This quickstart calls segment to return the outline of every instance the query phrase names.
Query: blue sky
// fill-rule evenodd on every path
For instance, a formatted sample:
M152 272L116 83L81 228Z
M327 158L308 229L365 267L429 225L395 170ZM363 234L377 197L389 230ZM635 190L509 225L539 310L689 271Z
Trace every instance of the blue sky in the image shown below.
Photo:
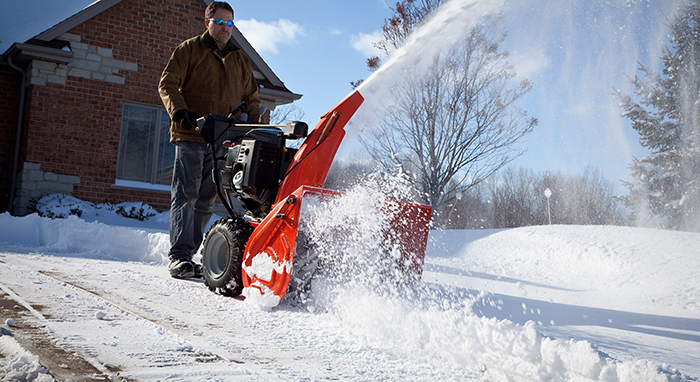
M385 17L390 15L389 7L382 1L373 0L345 1L313 0L295 1L275 0L263 1L228 1L234 9L236 25L290 90L304 95L296 106L303 109L310 123L315 124L324 113L353 90L349 82L368 77L370 73L365 64L367 56L376 52L370 43L379 39L378 32Z
M539 126L521 144L528 152L511 163L539 171L562 171L577 175L587 166L600 169L607 179L615 183L621 193L626 192L618 180L630 180L627 167L634 157L641 158L649 153L639 145L636 133L620 115L619 102L613 95L613 88L631 92L627 77L637 75L638 62L658 68L661 49L668 41L668 29L664 23L684 0L530 0L526 1L505 1L497 9L504 13L508 37L503 47L511 53L510 60L522 78L532 81L534 90L520 103L522 107L539 120ZM352 90L348 82L369 76L365 61L372 52L371 42L377 41L383 20L390 15L391 2L382 0L340 1L315 0L299 2L281 0L257 1L229 1L234 8L237 25L290 90L305 95L297 104L305 113L310 124L315 124L321 115ZM493 0L457 0L469 3L494 3Z
M606 178L618 184L620 179L629 180L628 166L634 156L640 158L648 154L639 145L637 135L621 117L617 99L612 96L614 87L630 92L627 76L637 75L637 62L658 67L661 49L668 41L668 30L663 23L684 0L451 0L473 5L475 14L486 8L503 12L508 36L503 47L511 53L510 62L517 68L519 75L532 81L534 90L519 105L539 120L539 127L520 144L528 152L511 164L531 168L536 171L557 170L577 174L586 166L602 169ZM374 53L371 43L378 40L381 26L396 0L362 0L348 1L326 0L274 0L238 1L230 0L238 27L290 90L304 95L297 103L311 126L316 124L320 116L353 90L349 82L369 77L365 59ZM6 51L9 42L19 41L31 24L11 16L30 8L35 10L37 16L31 20L64 19L93 0L30 0L26 2L5 2L0 17L0 50ZM429 55L431 46L413 47L414 53Z

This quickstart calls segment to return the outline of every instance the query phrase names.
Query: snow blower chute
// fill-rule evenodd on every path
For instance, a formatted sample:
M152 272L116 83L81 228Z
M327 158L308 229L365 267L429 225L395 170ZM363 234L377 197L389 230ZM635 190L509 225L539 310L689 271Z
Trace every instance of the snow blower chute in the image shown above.
M233 119L242 104L227 117L210 115L198 119L198 129L212 151L214 163L213 175L219 198L229 215L212 224L202 246L202 261L205 284L211 291L228 296L237 296L245 290L245 295L265 299L270 307L277 305L289 289L300 287L301 270L295 268L295 255L305 250L309 243L299 244L300 213L304 199L329 200L339 197L341 193L322 188L334 157L345 134L344 127L364 100L356 90L326 113L307 137L308 127L304 122L288 122L284 125L260 125ZM402 270L416 279L421 277L427 239L431 208L424 205L386 200L378 202L378 207L389 214L390 230L384 234L391 238L393 253ZM306 138L298 150L286 146L286 141ZM225 156L216 155L216 147L226 146ZM239 201L244 213L234 211L234 200ZM306 261L304 272L309 278L314 269L309 270Z

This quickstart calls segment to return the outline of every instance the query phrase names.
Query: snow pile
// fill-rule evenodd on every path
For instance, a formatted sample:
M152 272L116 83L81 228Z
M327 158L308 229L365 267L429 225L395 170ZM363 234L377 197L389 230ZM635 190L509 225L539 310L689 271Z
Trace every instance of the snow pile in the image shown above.
M169 235L162 232L150 232L146 230L127 227L113 226L98 222L88 222L74 215L69 216L64 219L47 219L34 214L23 217L14 217L4 212L0 217L0 242L42 247L44 251L77 255L85 257L115 260L136 261L149 263L166 264L169 247Z
M685 316L692 312L700 313L700 278L697 271L700 266L698 252L700 237L697 233L614 226L589 226L584 229L579 226L551 226L546 229L542 227L527 227L505 230L467 231L453 231L433 232L431 236L432 264L462 269L489 269L492 274L508 274L510 278L521 280L538 280L541 285L552 285L578 292L573 299L562 300L562 294L551 288L535 288L521 282L519 288L525 290L529 297L547 301L555 295L558 301L580 305L622 309L644 313ZM616 291L614 293L582 293L591 288ZM498 253L498 256L477 256L482 253ZM495 291L512 293L512 288Z
M600 352L588 341L562 340L545 337L538 331L536 322L530 321L521 326L510 321L476 316L467 304L459 303L457 299L435 300L426 304L425 295L417 295L418 302L358 293L354 291L339 295L332 305L332 312L343 324L349 335L356 335L368 346L390 349L399 349L408 360L435 365L445 363L456 365L470 371L472 376L482 375L491 381L668 381L679 381L690 380L671 367L659 365L647 360L618 361Z
M169 235L163 232L169 222L169 212L159 213L146 204L140 203L99 204L95 205L70 196L55 194L42 197L35 206L38 212L24 217L13 217L8 213L0 214L0 242L42 247L47 251L67 254L74 253L93 258L134 261L161 264L167 263L167 255L169 248Z
M35 209L41 216L51 218L63 218L73 215L80 217L85 216L85 220L91 221L95 220L100 214L105 215L119 216L132 219L136 219L141 221L151 219L162 221L164 216L167 220L168 214L160 214L154 209L147 204L143 203L124 202L116 204L108 203L104 203L96 205L82 201L72 196L57 194L53 194L44 197L37 201Z
M49 374L48 370L39 364L39 358L23 349L19 343L10 335L4 335L0 331L0 381L9 381L18 382L23 381L46 382L53 382L54 378Z

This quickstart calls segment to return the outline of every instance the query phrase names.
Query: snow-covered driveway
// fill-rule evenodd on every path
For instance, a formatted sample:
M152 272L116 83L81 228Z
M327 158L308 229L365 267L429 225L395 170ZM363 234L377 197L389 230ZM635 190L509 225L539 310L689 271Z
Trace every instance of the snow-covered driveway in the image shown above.
M318 284L314 304L294 306L284 302L271 311L242 300L213 295L201 282L170 279L165 268L167 236L162 230L114 226L77 219L50 220L37 217L17 218L0 215L0 243L0 327L0 372L11 373L14 367L30 369L31 357L20 358L20 350L38 357L47 369L32 374L61 380L96 379L149 381L164 380L246 380L519 381L695 381L700 375L700 281L699 234L617 227L531 227L507 230L431 232L422 285L413 292L395 295L365 290L360 286Z

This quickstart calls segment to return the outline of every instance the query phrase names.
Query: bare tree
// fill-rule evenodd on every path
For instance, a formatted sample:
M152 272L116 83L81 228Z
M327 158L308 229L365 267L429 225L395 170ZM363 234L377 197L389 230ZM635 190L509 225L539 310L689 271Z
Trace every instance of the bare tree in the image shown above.
M283 124L288 121L303 121L306 117L304 111L297 106L293 104L289 104L276 107L270 114L270 124Z
M391 8L392 13L391 17L385 19L382 28L382 35L383 39L372 44L382 51L388 56L395 50L404 45L407 39L415 29L421 26L437 9L445 0L403 0L396 3L395 7ZM372 56L367 61L367 65L370 70L376 70L381 64L381 59L377 56Z
M304 121L306 118L304 111L294 104L289 104L285 105L279 106L270 112L270 124L276 125L279 124L284 124L288 121ZM298 149L301 146L305 139L301 139L297 140L287 140L287 147Z
M542 180L543 187L537 191L540 196L539 200L543 200L542 195L545 187L549 187L552 192L551 202L552 222L556 224L575 224L584 225L625 224L625 212L619 199L615 195L615 189L612 183L603 178L602 173L597 169L586 167L581 175L566 175L558 172L544 176ZM544 216L544 210L537 215Z
M382 25L382 40L373 43L374 46L382 51L386 56L390 56L393 51L404 45L411 33L423 24L446 0L401 0L396 3L395 7L391 7L391 16L385 19ZM366 64L370 71L374 71L381 66L383 60L378 56L372 56L367 59ZM353 89L358 87L363 83L364 79L349 82Z
M451 229L483 229L492 227L491 215L491 204L488 199L488 190L484 187L472 187L467 194L458 194L453 198L451 202L444 204L436 214L440 218L433 221L436 228Z
M488 221L492 228L507 228L548 224L549 213L545 193L548 187L551 191L551 220L553 224L604 225L627 225L627 214L615 192L614 184L604 178L599 170L588 167L580 174L565 174L561 172L546 172L535 174L532 170L521 168L517 171L509 167L501 171L488 181L475 189L488 189L488 200L482 199L489 207L487 215L482 220Z
M326 180L324 184L324 188L345 192L351 189L359 183L363 182L368 176L376 171L375 166L371 163L355 161L348 162L335 160L332 164L329 170Z
M509 167L500 172L489 185L490 191L491 220L494 227L503 228L512 228L516 227L543 224L547 221L546 215L541 216L540 212L542 211L540 200L543 193L539 192L539 179L531 169L520 168L517 172Z
M517 72L506 63L507 52L499 52L499 46L506 37L497 18L472 29L453 49L435 57L426 71L409 70L395 90L389 107L383 110L381 124L371 135L360 138L369 155L388 171L401 167L413 180L416 189L420 191L422 202L432 205L434 209L453 199L457 192L465 191L489 176L522 153L514 149L514 144L537 125L537 121L517 106L516 102L532 88L528 81L513 83Z

